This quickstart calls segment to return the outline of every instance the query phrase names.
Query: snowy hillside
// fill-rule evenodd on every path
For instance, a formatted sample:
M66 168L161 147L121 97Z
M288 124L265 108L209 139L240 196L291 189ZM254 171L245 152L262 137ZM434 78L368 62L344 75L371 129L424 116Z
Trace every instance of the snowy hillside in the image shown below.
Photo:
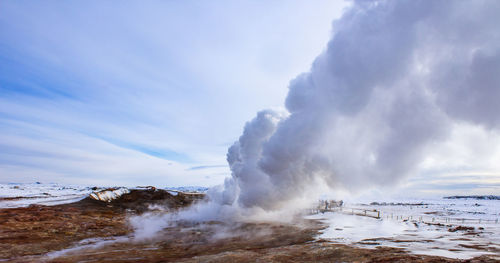
M33 204L46 205L55 205L76 202L81 200L90 195L95 196L98 200L102 199L107 200L112 197L106 196L112 194L119 195L128 191L128 189L134 189L136 188L114 187L116 188L100 187L91 187L87 186L71 185L52 183L47 184L41 183L9 183L5 184L0 184L0 208L26 207ZM208 189L207 187L193 186L183 186L179 187L167 187L166 190L170 190L182 192L201 193L205 193ZM107 189L117 189L119 190L107 191L103 191ZM121 192L118 194L114 193L117 191Z

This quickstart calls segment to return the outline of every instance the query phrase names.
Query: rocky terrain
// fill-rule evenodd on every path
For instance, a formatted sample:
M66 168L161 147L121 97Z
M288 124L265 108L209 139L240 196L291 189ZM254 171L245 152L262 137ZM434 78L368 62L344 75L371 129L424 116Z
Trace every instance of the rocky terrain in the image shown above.
M167 207L167 212L183 208L203 198L203 194L173 193L152 188L134 189L112 200L100 201L89 197L75 203L52 206L32 205L28 207L0 209L0 261L19 262L410 262L498 262L491 258L484 256L468 260L458 260L431 256L413 255L401 249L381 247L369 249L337 244L317 239L318 232L325 227L319 220L298 219L291 223L254 222L238 223L211 222L199 223L180 221L164 229L159 233L146 239L137 240L133 238L133 230L128 221L128 217L149 211L156 206Z

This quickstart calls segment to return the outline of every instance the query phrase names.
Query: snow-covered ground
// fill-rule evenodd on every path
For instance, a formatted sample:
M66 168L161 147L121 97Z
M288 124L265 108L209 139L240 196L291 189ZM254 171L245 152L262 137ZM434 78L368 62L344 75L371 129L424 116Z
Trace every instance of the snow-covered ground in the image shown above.
M11 183L7 184L0 184L0 208L24 207L33 204L50 205L54 205L79 201L87 196L92 192L92 188L84 186L72 185L49 184L29 183L22 184Z
M108 188L106 187L94 187L75 185L71 185L51 183L47 184L41 183L8 183L6 184L0 184L0 208L26 207L32 204L49 205L55 205L76 202L81 200L90 195L93 199L104 201L109 201L118 197L123 194L128 193L130 189L144 189L144 187L131 188L121 187ZM176 195L180 192L188 192L203 193L207 191L208 187L190 186L184 186L182 187L170 187L166 188L171 194Z
M179 187L168 187L164 189L166 190L170 190L182 192L195 193L203 193L207 192L209 188L208 187L194 186L183 186Z
M381 217L393 217L397 215L408 218L417 219L419 216L426 220L444 220L460 221L460 219L471 222L479 222L479 219L484 220L496 220L500 218L500 200L487 200L465 199L451 199L438 198L434 199L419 199L399 201L395 200L385 201L377 201L352 204L348 204L349 207L364 209L374 209L382 211Z
M424 200L386 201L371 202L367 204L347 204L341 211L321 213L309 217L323 220L328 226L319 237L330 241L355 245L363 247L389 246L407 249L413 253L444 256L454 258L469 258L484 254L499 255L500 247L500 200L451 199L422 199ZM365 209L368 215L380 215L380 218L369 217L351 214L364 214ZM457 230L458 225L463 227Z

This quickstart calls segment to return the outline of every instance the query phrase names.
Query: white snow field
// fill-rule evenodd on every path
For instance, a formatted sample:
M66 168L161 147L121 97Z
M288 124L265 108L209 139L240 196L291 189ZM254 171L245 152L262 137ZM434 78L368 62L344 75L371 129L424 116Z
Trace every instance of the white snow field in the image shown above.
M0 208L5 208L24 207L32 204L49 205L54 205L66 203L76 202L88 196L92 191L91 187L72 185L49 184L31 183L18 184L16 183L10 183L6 184L0 184Z
M319 213L308 217L322 220L328 226L318 238L340 243L351 244L362 247L374 248L378 246L385 246L403 248L418 254L434 255L465 259L485 254L498 255L500 260L500 225L498 221L500 217L500 200L452 199L426 199L421 200L412 200L384 202L372 202L368 204L348 204L341 209L337 208L334 212ZM363 215L366 210L367 216Z

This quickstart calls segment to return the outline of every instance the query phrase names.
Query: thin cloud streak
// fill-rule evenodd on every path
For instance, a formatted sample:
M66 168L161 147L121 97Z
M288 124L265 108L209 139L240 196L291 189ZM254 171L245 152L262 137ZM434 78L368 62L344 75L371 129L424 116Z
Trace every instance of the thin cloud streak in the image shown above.
M227 167L192 170L188 168L208 163L225 163L226 143L237 137L245 120L258 108L280 105L291 77L307 68L329 38L332 20L339 15L345 3L321 1L314 4L297 2L256 3L252 1L234 3L229 1L180 3L159 1L138 4L95 1L30 3L5 1L0 12L0 110L0 181L53 181L104 184L127 184L146 183L156 185L212 185L220 183L229 172Z

